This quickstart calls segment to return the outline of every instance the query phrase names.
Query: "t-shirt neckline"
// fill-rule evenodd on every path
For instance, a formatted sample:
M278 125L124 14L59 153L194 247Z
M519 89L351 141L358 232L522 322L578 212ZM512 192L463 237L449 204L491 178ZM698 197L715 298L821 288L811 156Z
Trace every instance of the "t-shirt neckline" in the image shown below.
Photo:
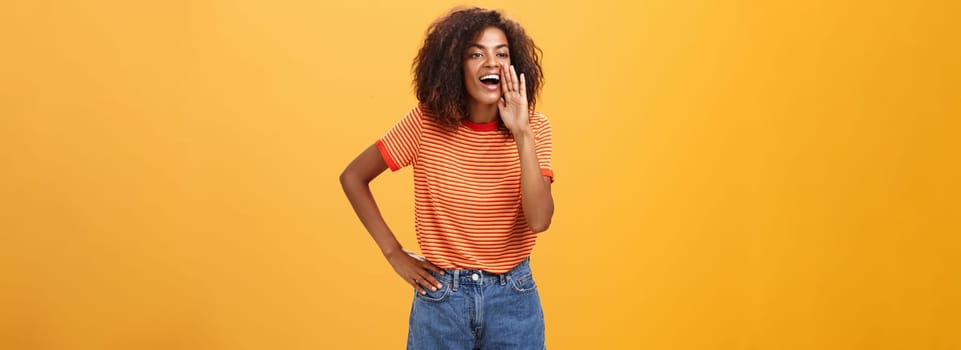
M477 131L493 131L497 130L499 121L497 120L485 123L479 123L471 121L468 119L464 119L462 122L463 125L472 130Z

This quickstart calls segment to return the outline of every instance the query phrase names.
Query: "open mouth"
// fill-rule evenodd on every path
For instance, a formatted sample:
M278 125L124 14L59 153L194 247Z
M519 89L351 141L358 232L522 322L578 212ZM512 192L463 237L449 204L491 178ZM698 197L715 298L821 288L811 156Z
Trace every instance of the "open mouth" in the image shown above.
M480 80L483 84L490 86L494 86L498 85L500 81L500 77L497 75L493 74L489 74L481 77Z

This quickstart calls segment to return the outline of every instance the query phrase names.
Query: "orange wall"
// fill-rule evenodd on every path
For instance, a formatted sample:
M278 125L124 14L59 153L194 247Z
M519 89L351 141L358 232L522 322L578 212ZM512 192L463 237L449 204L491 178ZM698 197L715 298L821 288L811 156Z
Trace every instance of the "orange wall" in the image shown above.
M792 3L681 1L633 2L483 2L521 21L545 52L546 85L539 108L554 125L557 212L551 230L542 235L533 259L546 311L550 349L961 349L960 168L958 2L799 1ZM251 1L12 1L0 7L0 349L385 349L403 347L411 291L392 271L350 210L336 179L343 167L414 105L408 68L429 23L456 3L432 1L259 2ZM410 169L379 178L373 187L388 220L406 246L413 247Z

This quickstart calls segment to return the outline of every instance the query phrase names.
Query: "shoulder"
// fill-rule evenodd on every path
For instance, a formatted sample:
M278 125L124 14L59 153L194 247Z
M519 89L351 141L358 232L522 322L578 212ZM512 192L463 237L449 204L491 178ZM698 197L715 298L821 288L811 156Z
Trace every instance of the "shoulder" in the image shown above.
M414 117L419 120L422 125L438 125L438 119L435 113L431 110L424 104L418 104L412 108L412 109L407 116Z
M532 128L536 131L543 129L550 129L550 123L548 119L544 114L537 112L531 112L529 115L529 122Z
M427 118L429 111L425 106L418 104L413 107L408 113L408 117L410 117L420 119L430 119L428 118Z
M418 130L434 121L430 116L430 112L423 107L418 105L410 109L398 123L400 125Z

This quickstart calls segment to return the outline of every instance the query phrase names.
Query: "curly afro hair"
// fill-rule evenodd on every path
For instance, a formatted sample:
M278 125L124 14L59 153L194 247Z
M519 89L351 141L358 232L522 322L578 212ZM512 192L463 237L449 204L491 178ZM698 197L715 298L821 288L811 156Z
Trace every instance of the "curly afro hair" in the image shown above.
M446 15L435 21L428 29L424 43L413 62L412 67L417 98L421 104L429 113L425 113L450 130L456 130L462 120L468 118L469 110L469 96L464 81L463 64L464 54L477 34L487 27L496 27L503 31L507 39L512 64L518 72L525 73L529 110L533 111L543 80L542 68L540 63L542 52L517 22L507 18L498 11L474 7L472 8L456 8ZM499 128L502 132L509 133L499 119Z

